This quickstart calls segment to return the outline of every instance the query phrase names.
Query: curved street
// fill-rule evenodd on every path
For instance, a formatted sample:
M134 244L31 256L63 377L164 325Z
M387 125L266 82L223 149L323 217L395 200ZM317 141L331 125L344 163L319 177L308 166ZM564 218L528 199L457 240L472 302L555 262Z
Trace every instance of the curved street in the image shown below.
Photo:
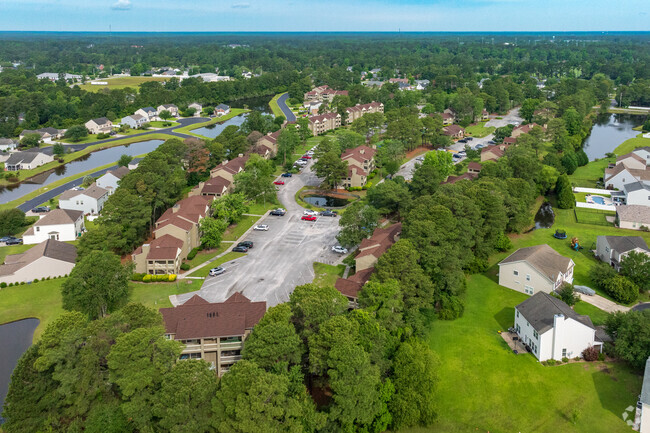
M287 121L291 122L296 121L296 117L294 113L291 111L286 102L289 98L290 97L288 93L284 93L279 99L278 97L277 103L279 107L283 113Z

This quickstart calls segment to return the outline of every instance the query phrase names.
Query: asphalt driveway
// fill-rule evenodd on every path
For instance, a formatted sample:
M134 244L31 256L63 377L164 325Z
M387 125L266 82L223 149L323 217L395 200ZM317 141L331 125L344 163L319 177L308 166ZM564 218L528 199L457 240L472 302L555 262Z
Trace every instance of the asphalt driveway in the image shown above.
M296 116L295 115L289 108L286 102L289 98L290 97L288 93L285 93L279 98L277 102L285 117L287 121L291 122L296 120Z

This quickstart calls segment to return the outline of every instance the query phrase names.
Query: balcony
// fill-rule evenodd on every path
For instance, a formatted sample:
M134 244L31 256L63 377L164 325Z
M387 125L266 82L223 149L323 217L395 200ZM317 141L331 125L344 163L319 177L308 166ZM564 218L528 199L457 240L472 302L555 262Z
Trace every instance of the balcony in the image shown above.
M242 359L242 356L240 355L233 355L231 356L221 356L219 357L219 361L222 363L234 363Z
M220 343L220 348L224 350L233 350L240 349L244 346L243 345L241 341L235 341L237 342L232 342Z

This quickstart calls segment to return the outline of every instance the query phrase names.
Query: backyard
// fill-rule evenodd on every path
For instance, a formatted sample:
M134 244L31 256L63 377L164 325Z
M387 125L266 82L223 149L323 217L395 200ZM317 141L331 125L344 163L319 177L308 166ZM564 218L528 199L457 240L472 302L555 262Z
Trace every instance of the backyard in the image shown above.
M91 81L104 81L108 83L107 85L93 85L89 82L85 84L81 84L79 87L84 90L92 92L98 92L106 88L111 89L121 89L129 87L136 88L142 83L152 81L165 81L170 78L157 77L133 76L127 76L125 77L110 78L93 80Z
M430 427L403 430L404 433L463 432L475 431L488 432L631 432L621 417L627 406L634 406L641 388L641 377L622 363L575 363L551 367L542 366L531 354L514 355L497 332L512 326L514 318L514 306L526 299L526 295L500 287L490 278L484 275L473 275L469 278L464 317L453 321L434 321L429 332L429 344L441 360L438 370L437 401L438 421Z

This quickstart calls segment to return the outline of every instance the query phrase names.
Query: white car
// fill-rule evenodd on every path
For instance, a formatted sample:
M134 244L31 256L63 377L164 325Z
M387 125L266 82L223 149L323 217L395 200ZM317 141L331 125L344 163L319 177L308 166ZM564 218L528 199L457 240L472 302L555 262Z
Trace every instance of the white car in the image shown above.
M330 249L334 252L340 254L347 254L348 252L349 251L345 248L341 246L337 245L338 246L334 246Z
M254 230L261 231L267 231L269 230L269 226L265 224L259 224L261 225L256 225L254 226Z
M417 158L416 156L416 161L424 161L425 157L424 159L424 156L418 156Z
M302 213L305 215L311 215L318 216L319 214L319 212L312 210L306 210Z
M211 276L215 276L223 274L225 271L226 270L222 267L218 267L210 269L209 274Z
M308 162L304 160L299 160L295 162L294 165L297 165L304 166L308 164Z

